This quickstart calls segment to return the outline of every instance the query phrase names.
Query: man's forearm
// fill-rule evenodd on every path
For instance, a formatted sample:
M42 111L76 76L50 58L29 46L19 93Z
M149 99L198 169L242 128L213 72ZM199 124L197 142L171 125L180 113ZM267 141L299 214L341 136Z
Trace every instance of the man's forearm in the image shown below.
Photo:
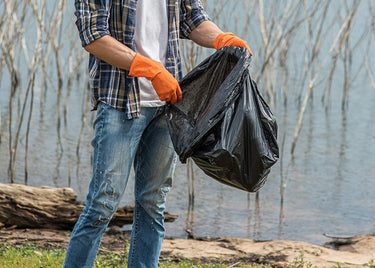
M204 47L213 48L213 43L216 37L222 32L218 27L217 25L210 21L204 21L196 28L190 33L189 38L196 43Z
M84 47L86 51L94 55L100 59L114 66L122 69L129 70L134 58L136 54L134 51L114 38L108 35L106 35L96 40Z

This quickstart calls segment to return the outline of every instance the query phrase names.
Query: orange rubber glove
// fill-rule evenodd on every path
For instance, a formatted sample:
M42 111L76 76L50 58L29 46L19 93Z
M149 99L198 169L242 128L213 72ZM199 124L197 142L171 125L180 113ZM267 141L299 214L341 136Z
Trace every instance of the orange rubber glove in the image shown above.
M222 33L218 35L214 41L213 45L216 50L217 50L223 47L228 46L245 47L249 52L251 56L253 55L247 42L246 41L239 38L232 33L228 32L226 33Z
M177 80L165 69L161 63L151 59L143 56L137 53L130 67L129 75L137 77L144 77L151 81L152 84L161 101L169 101L174 104L182 99L182 92L179 85Z

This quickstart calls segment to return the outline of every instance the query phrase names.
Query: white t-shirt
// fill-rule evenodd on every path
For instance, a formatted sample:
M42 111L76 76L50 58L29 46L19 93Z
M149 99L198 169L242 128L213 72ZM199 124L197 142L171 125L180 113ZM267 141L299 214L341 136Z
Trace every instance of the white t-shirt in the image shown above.
M135 40L137 52L144 56L160 62L164 65L167 51L168 37L168 21L166 1L154 0L138 0L137 4L136 15ZM141 107L156 107L164 105L166 103L160 100L150 81L142 77L138 78L140 90L140 103Z

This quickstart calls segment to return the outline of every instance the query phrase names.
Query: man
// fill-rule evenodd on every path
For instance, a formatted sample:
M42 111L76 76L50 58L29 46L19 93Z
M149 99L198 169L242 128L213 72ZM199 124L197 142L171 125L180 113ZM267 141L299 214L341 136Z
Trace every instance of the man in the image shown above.
M171 187L176 158L164 117L160 116L163 112L166 102L173 104L181 100L182 96L181 90L176 79L181 77L181 68L178 37L188 38L200 45L218 49L227 45L234 45L249 48L246 42L229 33L223 33L214 23L210 21L199 0L167 0L163 1L151 0L75 0L76 21L83 47L90 53L89 68L93 107L98 112L94 124L95 136L91 144L94 148L93 163L93 175L90 184L85 207L71 235L64 266L68 268L77 267L92 267L104 232L110 220L117 208L126 186L132 164L135 172L135 200L134 219L128 258L128 267L157 267L158 261L165 230L163 213L165 206L166 196Z

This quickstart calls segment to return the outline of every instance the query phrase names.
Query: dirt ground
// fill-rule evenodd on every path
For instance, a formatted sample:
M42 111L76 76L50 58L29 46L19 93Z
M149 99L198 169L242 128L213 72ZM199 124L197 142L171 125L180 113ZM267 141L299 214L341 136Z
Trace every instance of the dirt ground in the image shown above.
M341 267L368 267L369 262L375 259L375 234L341 238L336 238L332 240L331 247L336 249L300 242L283 240L265 241L260 242L249 239L231 238L226 237L205 239L165 239L161 254L161 259L178 261L184 259L188 259L208 263L215 263L222 262L232 265L240 262L243 264L258 263L269 264L276 267L285 267L294 263L303 256L304 263L310 263L316 267L329 267L336 266L337 262L341 263ZM58 248L65 249L69 239L70 232L58 230L34 229L4 229L0 231L0 242L5 242L18 245L28 242L42 248ZM124 249L125 240L129 238L130 234L119 229L112 229L104 235L100 249L102 253L109 252L120 252Z

